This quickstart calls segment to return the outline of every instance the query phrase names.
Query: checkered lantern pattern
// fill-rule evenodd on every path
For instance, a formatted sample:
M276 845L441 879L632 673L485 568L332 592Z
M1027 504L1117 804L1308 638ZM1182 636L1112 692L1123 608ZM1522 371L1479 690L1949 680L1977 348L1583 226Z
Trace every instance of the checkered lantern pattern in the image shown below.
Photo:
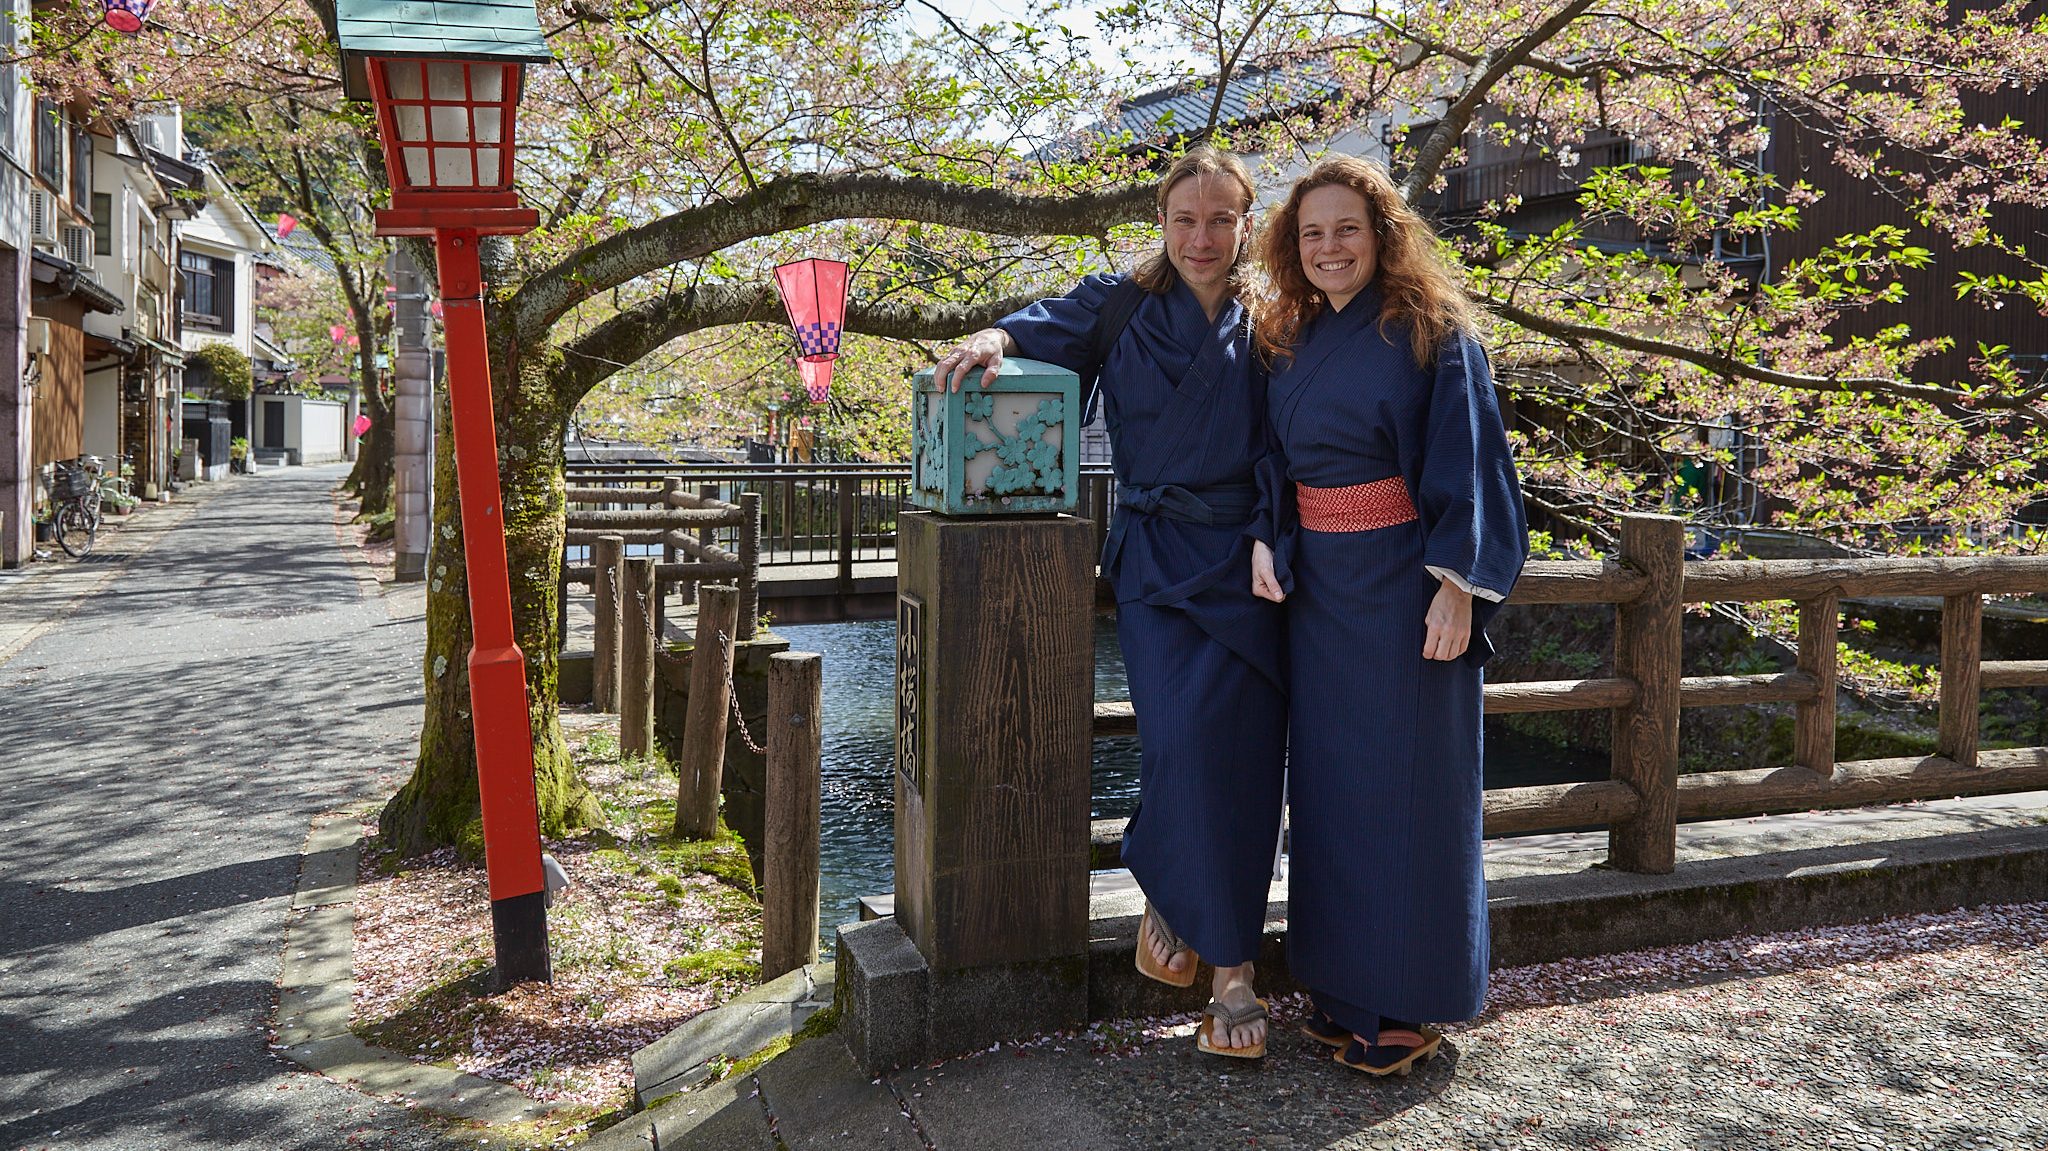
M800 356L807 360L832 358L837 356L840 340L840 330L837 323L828 322L798 324L794 326Z

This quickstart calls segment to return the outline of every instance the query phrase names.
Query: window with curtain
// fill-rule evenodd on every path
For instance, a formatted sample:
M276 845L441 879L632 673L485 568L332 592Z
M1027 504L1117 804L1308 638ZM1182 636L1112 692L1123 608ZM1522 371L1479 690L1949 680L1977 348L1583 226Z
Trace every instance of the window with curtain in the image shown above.
M222 284L216 269L218 262L211 257L188 251L180 254L180 268L182 276L181 306L186 324L225 331L231 308L222 308L220 299Z
M64 185L65 118L61 107L46 99L39 98L36 105L35 128L35 163L37 175L54 189L62 189Z
M113 255L112 247L114 216L111 193L94 193L91 198L95 255L108 256Z
M90 210L92 199L92 159L93 155L92 136L84 130L78 130L73 133L70 171L71 181L71 198L74 205L82 212Z

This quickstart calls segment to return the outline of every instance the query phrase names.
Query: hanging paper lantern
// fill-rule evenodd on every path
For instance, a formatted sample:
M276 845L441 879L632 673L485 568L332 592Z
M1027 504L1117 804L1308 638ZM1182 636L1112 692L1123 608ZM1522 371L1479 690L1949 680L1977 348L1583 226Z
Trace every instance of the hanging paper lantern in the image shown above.
M347 330L345 326L341 324L335 324L330 326L330 336L332 341L338 344L342 343L348 335Z
M287 213L280 213L277 222L276 235L280 240L288 237L295 228L298 221L295 217Z
M442 302L438 298L430 302L427 309L436 320L442 319L444 315L444 308Z
M127 34L134 34L140 31L154 0L102 0L105 24L117 31Z
M838 356L846 306L848 265L840 260L808 259L777 266L775 280L795 335L800 364L828 364ZM824 388L829 386L829 371L821 375L809 371L804 375L806 390L811 390L814 400L822 400Z
M812 360L808 359L798 359L797 365L806 393L812 403L823 403L827 399L833 368L833 361L829 359Z
M372 426L372 419L366 414L358 414L352 425L353 434L359 438Z

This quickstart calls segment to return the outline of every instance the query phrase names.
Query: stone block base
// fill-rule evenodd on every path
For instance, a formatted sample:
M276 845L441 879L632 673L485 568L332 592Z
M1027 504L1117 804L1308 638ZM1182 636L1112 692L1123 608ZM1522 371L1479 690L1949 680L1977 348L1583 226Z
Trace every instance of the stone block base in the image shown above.
M839 927L835 999L841 1014L839 1029L855 1061L868 1074L979 1050L1000 1041L1087 1024L1089 957L1082 955L933 973L920 952L892 917Z

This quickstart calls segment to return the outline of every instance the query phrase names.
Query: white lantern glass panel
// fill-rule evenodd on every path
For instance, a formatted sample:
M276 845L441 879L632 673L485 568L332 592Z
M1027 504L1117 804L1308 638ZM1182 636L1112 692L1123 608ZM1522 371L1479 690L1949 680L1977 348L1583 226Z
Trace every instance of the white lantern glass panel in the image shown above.
M466 102L469 98L465 80L464 65L458 61L437 61L427 62L428 89L431 100L459 103Z
M423 147L407 147L402 150L407 183L412 188L425 188L431 185L428 154L429 150Z
M475 107L472 112L476 140L481 143L501 143L501 137L503 114L500 109L489 107Z
M386 86L390 97L397 100L418 100L423 98L421 75L421 66L418 62L409 60L384 61Z
M430 105L432 128L432 138L435 143L460 143L469 141L469 129L467 109L460 105Z
M401 105L394 106L393 110L397 132L400 140L408 142L422 142L426 140L426 120L423 107L415 105Z
M507 69L505 65L472 63L470 81L471 88L470 99L477 103L496 103L504 100L504 77Z
M477 186L482 187L493 187L502 183L500 162L501 150L493 148L479 148L476 153L476 168Z
M434 186L441 188L473 188L475 184L469 150L461 148L436 148L434 152Z

